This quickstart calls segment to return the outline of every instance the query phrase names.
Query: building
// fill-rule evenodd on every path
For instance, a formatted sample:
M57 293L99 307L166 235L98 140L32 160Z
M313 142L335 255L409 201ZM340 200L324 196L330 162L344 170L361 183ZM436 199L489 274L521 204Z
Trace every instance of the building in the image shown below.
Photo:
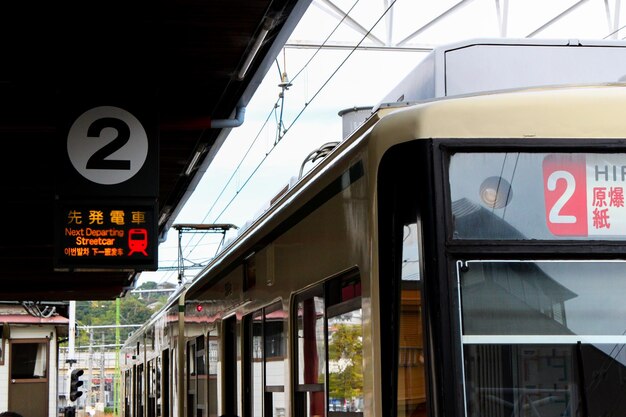
M57 398L58 358L59 344L68 336L68 318L63 315L66 303L48 304L25 302L0 302L0 411L11 410L26 416L41 416L56 417L58 408Z

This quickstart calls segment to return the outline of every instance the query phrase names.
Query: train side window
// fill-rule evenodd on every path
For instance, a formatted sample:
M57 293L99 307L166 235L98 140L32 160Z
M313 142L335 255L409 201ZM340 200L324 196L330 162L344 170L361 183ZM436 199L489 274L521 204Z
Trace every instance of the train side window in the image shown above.
M219 333L218 329L212 329L208 335L208 381L208 413L209 417L217 417L218 403L218 377L219 355L219 346L218 339Z
M285 378L285 338L284 331L286 327L284 322L285 316L282 306L282 302L278 302L269 306L256 311L245 317L244 321L246 328L246 361L248 368L245 373L246 377L245 387L249 387L246 393L246 415L254 417L283 417L285 413L284 382Z
M296 398L295 403L297 417L304 417L325 416L325 381L326 377L325 322L325 306L322 287L317 287L314 291L299 295L296 300L296 320L297 342L296 346L297 352L297 367Z
M297 296L296 301L297 356L298 374L296 389L296 413L297 417L334 416L346 415L357 416L362 415L364 398L363 393L363 355L362 351L363 333L361 307L361 282L358 273L351 273L328 281L317 287Z
M263 348L265 371L265 392L264 403L265 417L285 417L285 393L284 387L286 363L286 339L285 332L287 327L285 321L285 316L282 302L278 302L264 309L263 325Z
M187 404L187 417L194 417L194 413L196 408L196 391L196 347L195 340L191 340L187 342L186 355L186 368Z
M360 305L360 299L351 297L350 301L335 305L328 308L327 336L328 350L328 416L339 415L345 415L345 413L363 413L363 340L362 311Z
M428 399L436 398L435 390L437 382L433 377L429 385L426 376L426 368L429 363L425 326L427 322L426 307L426 286L430 285L435 293L439 284L434 280L429 282L423 273L424 261L422 240L426 234L420 218L420 211L429 212L429 193L431 179L428 175L430 145L425 140L396 146L388 151L381 161L378 179L379 189L378 200L379 273L377 287L372 289L372 293L377 292L379 299L381 342L379 348L381 369L390 371L382 373L380 385L383 409L396 411L390 414L399 417L425 417L433 405ZM427 234L432 231L430 221ZM433 407L430 413L437 414Z
M139 416L143 416L144 410L144 391L143 387L144 387L143 381L144 375L144 369L143 364L139 364L136 369L137 369L136 374L135 372L136 378L135 382L136 386L135 395L137 399L136 406L136 413L135 415Z
M156 417L156 379L156 370L155 363L154 359L147 362L147 390L148 398L147 402L148 410L148 417Z
M133 397L132 392L133 389L131 384L132 378L130 370L126 370L124 374L125 381L123 389L124 403L124 417L132 417L131 406L131 401Z
M205 340L204 335L196 337L196 363L197 385L197 406L196 417L207 417L206 396L207 398L207 382L206 357Z
M207 410L206 405L207 386L206 383L207 379L206 370L205 346L204 335L200 335L194 339L187 342L187 394L188 402L187 415L190 417L206 417Z
M162 364L161 357L155 357L155 365L156 363L155 370L154 380L156 403L156 417L161 417L162 413L162 386L161 382L162 368Z
M178 377L179 373L179 368L184 365L178 360L179 356L179 350L175 343L174 345L173 343L170 354L171 374L171 395L172 401L170 405L170 411L172 416L178 416L177 409L178 404L177 401L177 397L179 390L179 385L184 382Z
M399 327L397 362L397 383L398 391L397 396L398 416L425 416L427 412L426 407L426 383L424 362L424 342L422 308L422 283L419 265L419 238L417 223L411 223L404 226L402 245L402 260L400 290L400 310L398 315Z

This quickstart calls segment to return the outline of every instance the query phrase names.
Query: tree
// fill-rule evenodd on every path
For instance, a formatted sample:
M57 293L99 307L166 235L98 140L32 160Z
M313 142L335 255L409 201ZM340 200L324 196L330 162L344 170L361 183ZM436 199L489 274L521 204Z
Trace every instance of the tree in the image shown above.
M101 300L97 301L76 301L76 317L78 329L81 326L113 326L116 322L116 301ZM167 299L167 293L156 295L151 298L146 298L140 299L133 294L127 292L126 296L120 299L120 324L124 325L133 324L142 325L150 318L154 311L154 308L149 308L148 304L156 303L164 304ZM115 331L112 327L111 329L103 329L96 337L96 341L101 342L100 335L104 332L107 343L114 344L115 336ZM79 331L79 335L77 341L77 345L89 345L89 332L83 331ZM121 339L123 342L134 329L132 328L122 328L120 332ZM141 289L157 289L158 285L154 282L147 282L138 287Z
M363 351L362 338L361 334L362 330L361 325L355 324L338 324L334 326L328 348L329 350L329 396L332 398L341 399L345 401L362 396L363 390Z

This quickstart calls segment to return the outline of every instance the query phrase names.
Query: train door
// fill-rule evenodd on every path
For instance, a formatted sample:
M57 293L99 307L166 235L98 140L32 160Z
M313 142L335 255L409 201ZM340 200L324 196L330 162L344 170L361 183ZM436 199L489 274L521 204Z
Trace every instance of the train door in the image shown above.
M124 417L132 417L132 413L131 410L133 394L132 379L132 375L131 370L126 370L124 373L124 386L123 390L124 396Z
M244 394L244 417L285 417L285 391L284 387L285 375L286 345L284 332L286 328L284 311L282 307L281 301L256 311L244 318L244 386L246 390Z
M202 335L197 337L196 342L196 360L197 382L197 408L196 417L208 417L207 396L207 357L205 337L206 336Z
M224 319L224 351L223 355L224 363L224 391L223 395L224 401L223 415L229 417L240 416L238 407L238 390L239 384L238 361L239 357L237 347L238 336L237 319L234 315Z
M10 357L8 403L9 409L27 416L41 416L48 415L49 400L49 368L48 364L49 358L49 339L15 339L10 341L9 349Z
M186 367L187 374L186 372L187 400L187 417L193 417L197 406L196 395L197 391L196 374L196 343L195 339L187 342L186 353L186 358L187 362Z
M358 276L331 281L327 287L326 295L327 315L326 329L328 378L327 405L329 416L362 416L364 403L363 384L363 328L361 302L361 284Z
M154 386L155 396L155 417L161 417L162 415L162 369L162 360L160 356L155 358Z
M144 364L140 364L136 366L135 378L135 396L136 400L135 407L135 416L140 417L144 416Z
M377 292L379 298L380 346L375 347L379 355L381 374L381 396L384 413L401 417L423 417L428 415L429 399L434 393L429 393L427 383L426 339L425 324L428 320L423 313L427 303L425 285L439 285L437 280L425 281L422 264L424 240L434 246L435 238L432 228L433 221L425 222L428 226L426 233L419 217L420 209L427 213L432 211L428 205L432 203L430 184L416 167L427 167L432 164L427 160L429 152L416 143L407 143L393 148L384 156L379 168L378 226L379 273L377 281L373 285L372 292ZM437 294L444 290L430 289L430 293ZM433 409L431 415L437 415L437 410ZM428 239L422 237L429 232Z
M208 405L208 413L209 417L218 417L219 402L218 393L218 379L219 357L219 329L213 329L209 332L207 341L208 347L208 395L207 399Z
M187 376L188 401L187 402L188 406L187 415L190 417L207 417L207 383L206 360L205 337L201 335L187 342L187 359L188 363L187 367L188 371Z
M326 358L325 345L321 342L325 340L324 329L324 319L325 309L323 293L323 287L319 286L297 296L296 300L296 327L297 335L291 339L297 340L296 363L298 367L295 391L295 417L303 417L324 416L325 364Z
M148 417L156 417L157 409L157 368L155 358L147 362L147 414Z
M161 408L163 417L170 417L170 394L171 396L170 385L171 381L170 376L170 349L165 349L162 353L162 365L161 367L162 371L161 376Z
M333 416L360 416L363 412L363 332L361 308L361 282L357 271L332 279L295 297L295 327L297 344L295 353L297 367L295 413L296 417Z

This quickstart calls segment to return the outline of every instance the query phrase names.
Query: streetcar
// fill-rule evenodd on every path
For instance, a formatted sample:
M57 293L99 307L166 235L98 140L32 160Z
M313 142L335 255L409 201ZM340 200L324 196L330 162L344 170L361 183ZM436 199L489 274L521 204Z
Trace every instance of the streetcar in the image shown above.
M419 91L401 85L323 159L282 194L208 265L125 343L121 356L124 417L426 417L626 416L626 326L621 321L626 315L626 84L618 82L626 55L624 42L570 45L567 41L488 41L439 48L407 78ZM510 86L484 67L464 77L478 87L473 91L449 92L455 86L453 51L480 56L473 46L524 48L523 54L536 52L567 64L559 79L542 80L532 67L541 61L516 70L523 85ZM605 82L587 82L589 49L604 74ZM492 62L521 55L497 50Z

